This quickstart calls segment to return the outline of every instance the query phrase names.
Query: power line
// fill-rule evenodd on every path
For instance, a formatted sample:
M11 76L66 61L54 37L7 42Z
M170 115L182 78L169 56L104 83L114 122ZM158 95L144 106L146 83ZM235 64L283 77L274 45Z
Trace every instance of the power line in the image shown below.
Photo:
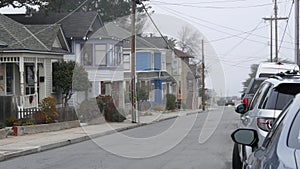
M195 2L186 2L185 0L184 4L204 4L207 3L205 4L210 3L225 3L240 2L244 2L248 0L218 0L216 1L209 1ZM150 2L161 2L163 1L153 0Z
M236 36L238 38L243 39L243 37L237 36L233 34L219 30L213 27L210 27L206 25L204 25L200 23L190 19L184 16L181 16L177 14L180 13L181 12L176 11L176 12L171 12L172 10L170 11L169 12L175 15L186 19L187 20L199 25L203 27L207 28L211 30L213 30L220 33L226 34L232 36ZM260 41L248 39L248 41L257 42L255 43L265 44L261 42ZM209 42L205 42L205 43L209 43L212 41L207 41ZM177 12L178 12L179 13L175 13ZM245 33L244 31L243 34Z
M293 4L292 4L287 18L288 18L284 31L284 32L282 36L280 45L278 51L279 52L282 46L282 43L285 36L289 21L289 17L290 18L293 6Z
M171 9L167 7L162 8L158 6L158 8L160 8L169 12L177 16L185 19L192 22L197 24L201 26L209 29L218 32L229 35L228 39L234 37L236 37L240 39L243 39L243 37L237 36L237 35L222 31L217 29L213 27L210 27L206 25L204 25L200 23L190 19L185 16L187 16L196 20L199 20L205 22L221 27L235 31L240 32L242 34L248 34L249 31L246 32L232 28L215 24L211 22L201 19L185 14L184 14L179 11ZM260 41L249 39L247 39L247 41L251 41L256 43L265 44L265 43ZM266 40L269 37L253 34L251 35L262 38ZM283 42L291 44L294 44L291 42L287 41L283 41ZM207 43L214 42L214 40L210 41L204 42ZM291 49L293 48L288 48L284 47L283 48L287 49ZM219 39L216 40L219 41ZM224 40L226 40L225 38ZM180 14L182 15L179 15Z
M271 6L273 5L272 3L268 3L256 5L240 6L195 6L195 4L192 4L190 5L186 3L173 3L157 1L154 1L154 4L164 6L175 6L188 7L199 8L204 9L202 8L213 9L237 9L252 8L263 7L267 6ZM283 3L282 1L281 3Z

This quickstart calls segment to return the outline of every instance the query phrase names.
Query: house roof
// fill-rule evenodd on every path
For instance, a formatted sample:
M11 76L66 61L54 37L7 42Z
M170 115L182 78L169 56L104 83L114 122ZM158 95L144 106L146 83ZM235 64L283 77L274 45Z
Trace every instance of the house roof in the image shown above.
M168 47L167 43L165 41L162 37L141 37L137 36L136 39L136 48L152 48L167 49ZM130 42L130 38L128 38L128 39L124 46L125 48L129 48L131 47Z
M11 19L1 14L0 15L0 37L1 43L6 44L3 48L7 50L29 50L36 51L59 52L67 52L67 47L66 50L58 49L53 48L52 46L60 28L60 26L56 24L54 25L38 25L32 26L28 25L26 26Z
M123 28L119 26L115 23L111 22L107 23L105 23L103 27L95 32L90 38L115 38L119 40L123 40L129 38L127 37L131 37L131 32L130 32Z
M73 12L69 13L65 12L59 13L54 13L51 12L47 13L35 13L29 16L25 14L7 14L7 16L20 23L27 25L33 25L54 24L61 24L62 27L66 37L69 38L79 38L88 37L90 31L93 31L93 26L95 21L98 19L99 22L96 29L98 29L102 26L102 22L97 12Z
M184 52L178 49L174 48L174 51L175 55L181 58L194 58L194 56L191 56L191 55Z

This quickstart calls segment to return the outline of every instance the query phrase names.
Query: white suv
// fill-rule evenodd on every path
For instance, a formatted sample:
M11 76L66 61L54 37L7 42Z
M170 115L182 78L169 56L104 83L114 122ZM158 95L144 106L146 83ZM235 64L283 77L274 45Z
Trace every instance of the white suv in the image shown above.
M251 102L247 108L244 104L238 105L235 111L241 115L239 124L239 128L246 128L255 129L257 132L260 140L259 145L260 146L271 127L273 121L277 118L281 111L287 104L291 100L292 100L297 93L300 93L300 75L282 73L270 78L265 80L260 86L256 92ZM249 155L252 151L252 147L242 146L235 143L234 145L232 157L232 169L240 169L247 164L247 159Z

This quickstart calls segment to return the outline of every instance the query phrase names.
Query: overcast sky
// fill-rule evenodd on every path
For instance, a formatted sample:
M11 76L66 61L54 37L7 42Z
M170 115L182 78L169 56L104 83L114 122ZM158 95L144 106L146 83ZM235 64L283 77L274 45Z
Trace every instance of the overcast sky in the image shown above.
M251 64L258 63L265 61L270 58L270 23L263 20L264 17L272 17L274 10L274 5L272 0L191 0L174 0L170 1L162 0L151 0L151 4L156 14L163 14L172 16L185 21L192 25L207 38L208 43L212 46L218 59L222 63L225 76L225 94L230 96L235 95L239 96L242 89L242 83L249 76ZM292 0L278 0L278 17L285 17L290 16L290 21L278 21L278 43L280 48L279 53L279 58L294 61L294 6ZM218 64L214 64L215 60L214 52L210 52L206 57L210 65L207 65L212 69L219 69ZM161 17L157 17L157 22L161 22ZM166 23L170 23L170 20L165 20ZM283 36L283 41L281 40Z
M246 80L250 71L251 64L259 63L270 58L270 49L269 45L270 37L270 23L263 20L262 18L272 16L274 11L274 6L272 0L177 0L150 0L150 3L156 15L153 15L154 20L163 34L176 37L181 29L183 25L190 25L195 30L201 33L205 39L205 49L207 50L205 56L209 73L207 83L219 93L231 96L235 95L239 96L242 89L242 82ZM282 59L287 59L294 62L294 9L292 0L278 0L278 17L290 17L289 21L278 21L279 57ZM218 81L220 72L224 72L225 78L225 90L215 86L221 83ZM17 13L24 12L24 10L18 10L10 8L1 8L0 13ZM221 74L219 79L223 80ZM153 28L149 30L157 31Z

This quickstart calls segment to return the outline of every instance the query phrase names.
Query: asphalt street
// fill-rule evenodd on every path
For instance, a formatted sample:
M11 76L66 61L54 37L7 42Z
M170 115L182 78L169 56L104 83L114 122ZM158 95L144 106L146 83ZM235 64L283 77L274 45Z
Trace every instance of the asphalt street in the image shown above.
M109 135L100 137L87 141L55 149L12 159L6 161L0 162L0 169L72 169L203 169L231 169L231 153L233 143L230 138L231 132L236 128L236 124L239 116L234 112L233 107L226 107L213 110L168 120Z

